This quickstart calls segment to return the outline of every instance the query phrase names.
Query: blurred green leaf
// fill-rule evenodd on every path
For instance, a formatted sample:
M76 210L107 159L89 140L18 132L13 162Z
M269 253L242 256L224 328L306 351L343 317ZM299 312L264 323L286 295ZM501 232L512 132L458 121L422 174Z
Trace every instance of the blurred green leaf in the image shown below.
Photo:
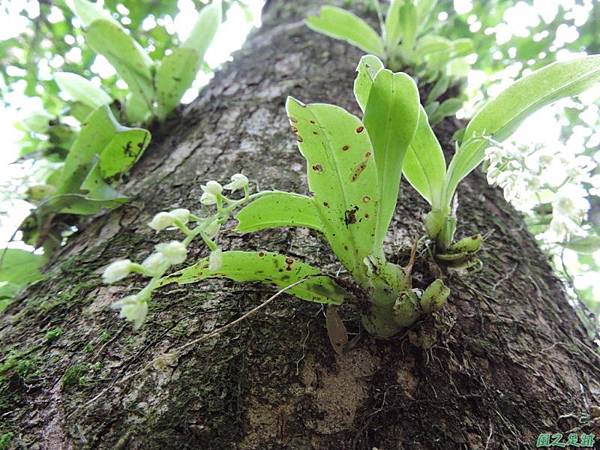
M319 16L309 16L306 20L307 25L312 29L337 39L344 40L358 47L364 51L381 57L385 56L383 43L378 34L372 27L363 20L355 15L340 8L329 6L321 7Z
M54 77L60 89L70 96L72 100L80 102L93 109L112 103L112 99L102 89L97 87L89 81L77 74L65 72L56 72Z
M5 282L13 284L20 287L42 278L41 268L45 262L45 257L22 249L7 248L0 251L0 282Z
M146 53L132 37L119 25L101 18L91 23L85 34L88 45L96 52L104 56L115 69L121 78L125 81L132 92L144 99L149 110L152 110L154 92L152 70L153 64Z
M565 243L560 244L566 248L584 254L592 254L600 249L600 236L596 235L590 235L585 237L573 239Z

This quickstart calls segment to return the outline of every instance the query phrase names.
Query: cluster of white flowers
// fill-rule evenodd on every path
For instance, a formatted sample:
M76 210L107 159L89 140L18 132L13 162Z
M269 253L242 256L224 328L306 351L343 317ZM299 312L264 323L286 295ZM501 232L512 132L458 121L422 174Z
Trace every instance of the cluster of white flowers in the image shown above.
M523 212L532 214L533 208L542 205L552 205L552 220L541 238L549 242L560 242L582 232L581 225L589 209L588 193L583 184L600 185L600 177L590 174L597 163L588 156L571 154L566 147L557 148L519 146L507 144L500 147L490 147L486 152L486 159L488 163L487 177L489 182L502 188L506 199Z
M243 190L246 195L248 190L249 182L248 178L244 175L240 173L232 175L231 182L223 186L216 181L209 181L207 184L202 186L203 193L200 200L203 205L213 205L218 204L222 193L224 189L234 192L238 190Z
M223 265L223 252L213 240L219 232L221 226L229 217L235 208L249 200L249 183L247 177L239 173L231 176L231 182L223 186L216 181L209 181L202 187L203 193L200 200L203 205L216 205L217 212L209 217L201 218L194 215L187 209L181 208L157 213L147 225L157 232L167 229L178 229L187 237L182 241L174 240L157 244L154 251L140 265L128 259L115 261L105 268L102 277L104 283L109 284L119 281L134 273L138 273L151 278L147 286L135 295L130 295L114 303L112 307L120 311L120 316L132 322L137 330L142 324L148 314L148 302L152 293L158 286L161 279L171 266L183 263L187 259L188 251L187 247L195 237L200 235L211 251L208 260L208 268L212 271L218 271ZM222 194L224 189L234 192L243 189L244 197L240 200L230 200ZM192 230L188 226L192 222L197 224Z

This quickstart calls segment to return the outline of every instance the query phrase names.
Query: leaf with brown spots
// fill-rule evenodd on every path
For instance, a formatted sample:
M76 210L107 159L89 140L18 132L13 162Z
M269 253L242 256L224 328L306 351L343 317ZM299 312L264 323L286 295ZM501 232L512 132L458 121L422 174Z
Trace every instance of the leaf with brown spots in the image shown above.
M281 289L300 281L304 281L289 289L288 293L304 300L320 303L340 305L349 294L331 278L322 274L319 269L281 254L270 252L227 251L222 253L222 266L215 270L209 269L208 258L203 258L195 264L179 271L162 279L160 286L167 285L172 283L185 284L193 283L210 278L226 278L240 282L257 281L275 285Z
M323 226L323 232L334 252L345 267L360 280L367 274L362 260L372 252L374 239L379 193L376 168L369 134L359 119L341 108L332 105L322 104L305 105L290 97L286 103L288 115L296 120L294 125L303 139L298 145L301 152L307 161L309 190L314 193L314 202ZM353 217L361 219L348 221L347 211L353 211ZM364 202L365 195L370 198L370 202Z

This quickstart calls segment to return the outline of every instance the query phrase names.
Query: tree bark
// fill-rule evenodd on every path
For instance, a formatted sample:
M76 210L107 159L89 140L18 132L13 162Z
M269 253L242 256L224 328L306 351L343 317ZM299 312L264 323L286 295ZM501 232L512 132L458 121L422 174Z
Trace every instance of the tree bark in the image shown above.
M360 51L308 30L301 22L308 12L315 12L320 2L275 0L268 2L263 25L177 120L155 133L154 141L123 187L132 200L122 208L92 220L74 236L49 265L47 279L34 285L0 318L4 369L0 393L1 432L12 432L11 446L18 448L63 449L492 449L535 448L538 433L574 431L599 432L599 421L591 416L600 398L600 358L595 345L579 321L562 287L519 216L478 172L468 177L459 190L459 235L492 232L482 252L483 270L473 274L444 273L443 277L452 291L447 308L390 340L377 340L363 334L355 347L339 357L329 345L322 307L283 295L259 313L212 339L196 342L198 338L234 320L275 292L264 285L214 281L162 289L154 298L147 323L136 333L108 305L140 288L141 279L105 287L99 278L103 267L117 257L141 261L165 235L156 235L145 225L156 212L180 206L199 211L200 185L213 178L224 183L231 174L242 171L263 188L306 193L305 167L286 118L284 104L287 94L306 102L329 102L359 113L352 96L352 82ZM290 254L334 273L341 267L319 237L302 229L282 229L241 237L228 228L221 241L224 249L269 250ZM403 186L387 248L394 262L406 263L412 242L422 235L426 205L408 185ZM427 254L419 255L415 283L424 284L437 276ZM452 152L451 137L458 124L449 120L436 129L445 148ZM360 330L355 310L341 311L351 333ZM207 255L206 248L197 243L191 252L193 259ZM59 337L49 338L48 330L63 329Z

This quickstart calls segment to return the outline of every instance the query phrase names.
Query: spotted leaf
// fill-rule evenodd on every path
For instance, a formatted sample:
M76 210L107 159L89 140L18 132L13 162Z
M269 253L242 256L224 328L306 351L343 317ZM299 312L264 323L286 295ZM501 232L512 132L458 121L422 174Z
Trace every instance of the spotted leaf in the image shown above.
M296 134L300 151L307 161L308 169L308 183L323 225L323 231L334 252L347 269L359 279L364 277L366 268L362 260L371 253L375 236L376 218L379 196L377 173L372 145L365 127L359 119L341 108L326 104L316 104L306 105L290 97L286 106L292 129Z
M222 253L222 260L220 268L210 270L208 258L204 258L192 266L179 271L161 280L161 286L173 283L184 284L193 283L211 278L226 278L240 282L257 281L275 285L280 288L284 288L300 281L300 283L290 288L287 292L301 299L313 302L340 305L349 294L331 278L324 275L316 268L287 256L271 252L259 252L227 251Z

